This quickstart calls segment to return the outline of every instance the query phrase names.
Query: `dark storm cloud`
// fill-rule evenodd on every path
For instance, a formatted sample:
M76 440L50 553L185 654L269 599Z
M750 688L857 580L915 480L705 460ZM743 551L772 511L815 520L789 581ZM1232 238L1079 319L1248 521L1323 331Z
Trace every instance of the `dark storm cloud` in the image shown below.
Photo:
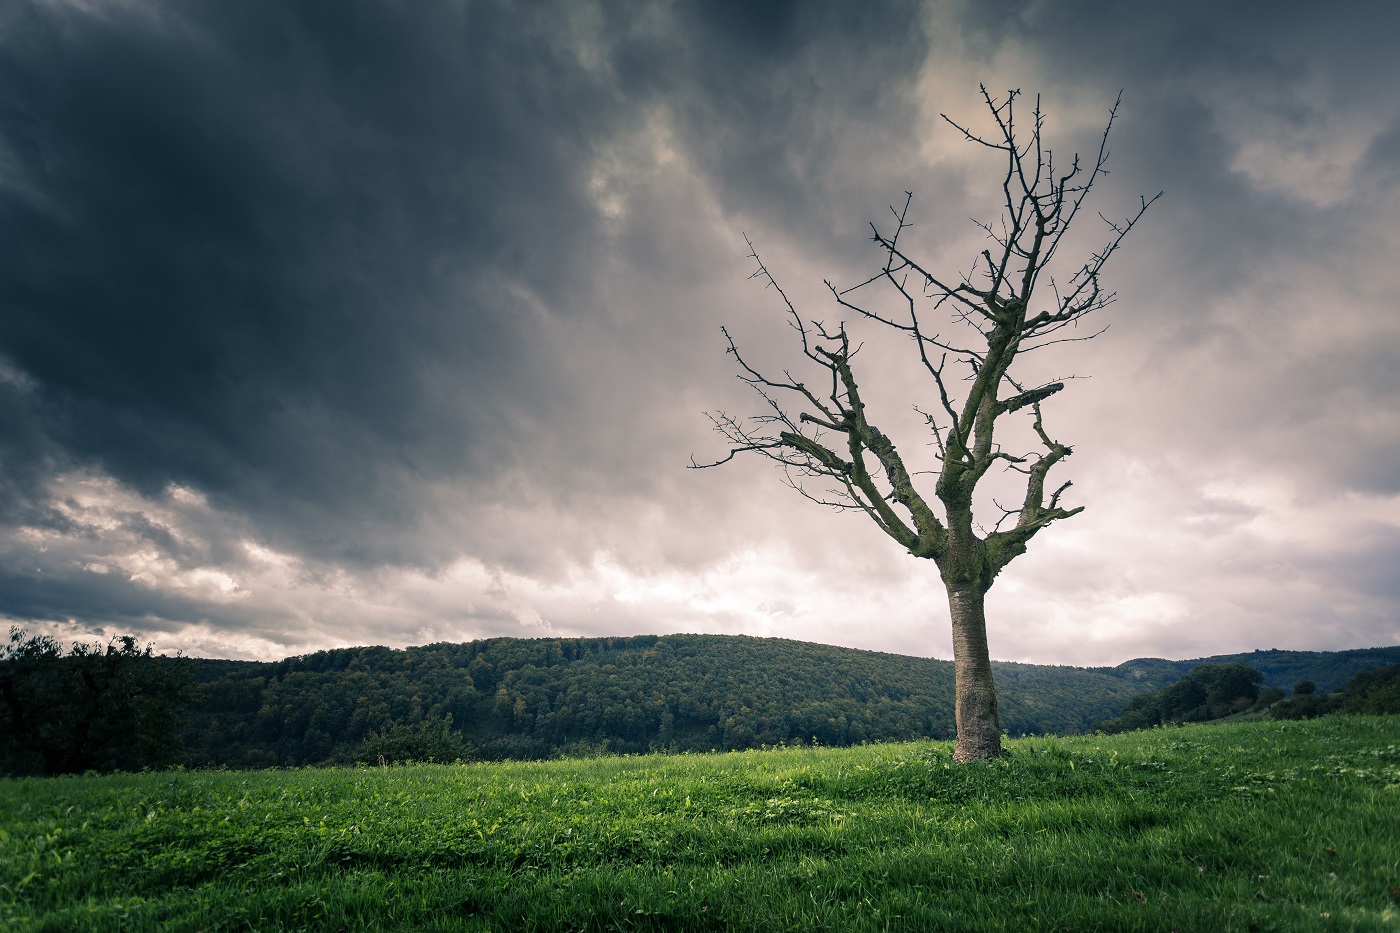
M485 439L507 437L513 408L534 406L560 389L530 352L531 322L489 290L492 277L524 280L560 313L588 255L589 229L596 220L578 178L594 144L618 120L618 101L560 47L550 47L550 20L491 5L439 8L435 17L403 18L382 4L207 4L87 13L36 3L10 14L0 66L7 168L0 219L8 249L0 260L1 346L55 414L46 427L70 455L149 491L172 481L196 485L236 508L333 525L336 512L375 522L411 519L414 504L403 473L487 472L512 452ZM444 390L429 381L441 370L456 376Z
M908 181L895 167L913 162L911 128L920 118L910 90L929 48L919 3L865 4L696 4L706 15L705 33L711 41L690 48L697 65L686 74L687 84L671 88L680 131L691 156L716 186L716 196L733 214L764 217L765 223L799 236L823 258L849 251L850 242L862 240L871 206L898 193Z
M889 21L806 5L697 4L679 9L609 7L592 36L577 34L568 6L461 3L413 16L381 3L364 3L99 5L95 14L65 4L25 3L8 14L0 70L6 174L0 193L0 232L15 248L0 256L0 347L35 384L47 436L75 463L92 464L149 493L171 481L196 486L235 511L256 513L278 539L354 560L410 559L419 482L449 475L484 486L532 460L512 439L533 419L567 423L577 391L554 363L538 312L505 286L524 285L551 317L587 313L595 302L600 218L587 193L589 163L659 93L697 113L683 132L711 142L704 168L745 187L739 198L802 206L791 187L818 167L833 141L798 122L822 87L812 84L814 44L833 56L826 75L840 74ZM878 84L917 64L918 42L909 39ZM780 152L796 133L808 167L795 174ZM873 95L876 78L849 86ZM804 67L787 66L807 49Z
M1167 191L1114 271L1137 308L1151 312L1155 362L1178 378L1170 396L1155 396L1143 410L1142 425L1158 424L1158 434L1181 425L1174 447L1213 457L1238 456L1240 470L1288 468L1298 481L1320 489L1392 494L1400 489L1397 431L1377 420L1359 432L1357 406L1392 410L1400 404L1399 353L1393 340L1329 341L1368 315L1377 325L1390 266L1383 256L1393 247L1396 174L1400 149L1393 145L1400 123L1394 103L1393 37L1400 28L1400 7L1363 2L1327 7L1304 3L1126 5L1094 1L969 5L968 31L993 47L1022 51L1048 76L1051 115L1082 87L1125 87L1124 115L1113 141L1113 175L1104 192ZM1325 458L1301 456L1306 443L1329 451ZM1318 285L1310 294L1299 288L1305 280Z
M7 525L16 525L34 521L39 518L37 509L59 453L48 438L29 385L18 373L0 374L0 521Z
M1260 190L1231 160L1235 133L1259 132L1249 118L1267 117L1280 128L1301 129L1318 120L1318 109L1340 112L1387 102L1390 96L1392 38L1400 26L1400 8L1384 3L1354 3L1325 7L1303 2L1218 4L1206 1L1134 6L1100 0L1076 0L1066 3L1014 2L965 5L968 34L993 47L1023 48L1060 89L1044 88L1052 117L1077 88L1125 88L1125 102L1114 140L1114 175L1129 181L1126 191L1166 190L1169 196L1154 209L1173 217L1146 228L1146 236L1173 236L1171 259L1189 271L1189 288L1197 294L1237 282L1261 259L1285 252L1310 252L1329 239L1334 220L1307 199L1334 178L1300 176L1290 190ZM1308 143L1282 134L1266 141L1281 153ZM1183 316L1208 307L1207 302L1181 302ZM1376 106L1375 119L1394 119L1388 107ZM1393 166L1400 157L1392 148L1386 156ZM1310 102L1304 91L1312 89L1322 99Z
M1349 540L1327 500L1392 494L1400 483L1397 354L1373 308L1390 295L1400 123L1390 97L1395 11L1379 5L1043 3L462 2L437 4L18 0L0 11L0 433L0 615L249 635L229 650L267 653L348 641L417 641L558 629L587 635L691 626L924 650L922 629L873 624L909 611L933 619L940 599L878 535L776 495L778 479L751 463L699 475L681 470L689 454L713 454L701 410L751 408L723 354L722 322L767 362L793 350L772 295L747 281L746 232L812 316L828 316L821 281L863 277L871 259L867 225L907 189L916 192L914 237L939 269L963 269L997 180L937 114L977 120L977 83L1043 92L1056 144L1092 145L1116 90L1126 92L1098 207L1115 216L1142 193L1167 190L1113 267L1112 338L1079 359L1097 378L1058 414L1088 463L1148 461L1155 486L1091 471L1084 495L1105 517L1088 545L1069 531L1028 558L1002 590L1030 615L1060 596L1048 634L1023 640L1044 658L1096 612L1128 621L1101 649L1140 654L1188 643L1173 631L1146 649L1133 625L1182 623L1198 605L1270 598L1258 569L1199 557L1240 552L1257 534L1278 555L1302 545L1269 522L1295 505L1326 542ZM1297 577L1361 591L1373 622L1395 603L1378 573L1299 558ZM1172 528L1164 542L1135 542L1104 569L1100 546L1135 522ZM1377 555L1393 552L1393 532L1369 530ZM1171 524L1195 500L1214 504L1187 523ZM1313 493L1298 504L1276 490L1291 482Z

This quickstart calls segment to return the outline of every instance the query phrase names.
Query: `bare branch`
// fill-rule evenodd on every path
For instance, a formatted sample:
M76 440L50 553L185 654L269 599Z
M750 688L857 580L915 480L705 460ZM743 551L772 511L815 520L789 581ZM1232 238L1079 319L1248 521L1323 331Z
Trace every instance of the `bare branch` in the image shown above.
M967 140L997 154L1002 163L999 216L993 221L974 221L988 242L964 271L945 276L911 255L906 243L914 194L889 207L892 228L870 225L871 239L881 256L880 268L846 289L824 282L838 312L909 337L938 405L916 409L932 431L934 469L910 470L892 440L871 422L853 363L861 348L853 344L844 319L830 325L804 318L745 236L756 278L777 292L809 373L786 369L770 377L742 355L728 328L722 330L742 380L763 399L764 412L742 422L722 413L710 416L716 431L728 441L728 454L710 463L690 462L695 469L726 463L745 452L779 463L787 484L808 499L833 508L862 511L913 554L938 560L946 581L957 578L985 587L1040 529L1082 511L1060 505L1069 481L1047 493L1048 474L1073 451L1046 431L1040 406L1065 388L1065 379L1025 387L1011 372L1019 355L1059 344L1087 341L1105 333L1060 334L1116 299L1102 284L1102 271L1158 196L1141 198L1133 214L1119 221L1099 214L1109 233L1103 242L1057 282L1053 271L1067 234L1108 165L1110 136L1121 106L1121 93L1109 109L1104 129L1088 159L1057 159L1044 142L1045 113L1037 96L1028 116L1018 110L1020 90L997 97L981 86L990 131L980 133L943 115L943 119ZM979 536L972 514L973 493L980 479L997 463L1026 477L1021 505L1013 509L994 503L999 513L991 531ZM1023 456L1003 452L995 439L998 419L1029 409L1041 451ZM967 331L965 337L948 337L930 323L930 314ZM915 488L914 477L937 476L932 498ZM1048 306L1036 299L1042 279L1048 281ZM805 483L819 478L828 489L814 493ZM1003 383L1012 387L1007 398L998 398Z
M825 282L838 312L865 326L890 330L911 340L938 406L915 407L933 433L933 469L911 470L892 440L872 422L853 363L859 353L843 319L833 325L803 318L745 236L758 279L778 293L803 355L800 366L770 377L743 356L727 328L722 330L742 380L763 400L761 413L741 421L722 412L708 415L730 450L723 458L691 468L709 468L751 453L779 464L785 484L813 502L842 511L861 511L912 555L935 560L948 590L958 659L958 760L996 755L1000 736L981 602L998 573L1045 527L1083 511L1060 504L1073 483L1065 480L1046 495L1050 472L1074 451L1046 430L1041 406L1062 391L1071 376L1029 387L1012 370L1019 355L1055 345L1092 339L1105 331L1065 337L1061 332L1116 300L1100 279L1107 264L1157 197L1141 198L1137 211L1122 221L1098 215L1109 230L1104 242L1057 281L1059 253L1091 190L1107 170L1108 142L1122 98L1114 101L1092 159L1058 160L1044 142L1045 113L1037 96L1028 122L1017 112L1018 89L999 99L980 87L993 127L983 134L943 116L965 139L995 153L1002 166L998 218L974 222L987 240L972 262L943 275L910 255L906 239L913 194L900 207L890 206L894 229L869 228L882 262L876 272L844 290ZM973 516L974 491L995 464L1026 478L1021 503L1013 508L992 500L998 516L990 531ZM998 421L1028 408L1040 450L1020 456L1005 452L995 438ZM936 476L932 497L914 485ZM1048 281L1048 305L1036 297L1042 279ZM946 337L934 319L966 334Z

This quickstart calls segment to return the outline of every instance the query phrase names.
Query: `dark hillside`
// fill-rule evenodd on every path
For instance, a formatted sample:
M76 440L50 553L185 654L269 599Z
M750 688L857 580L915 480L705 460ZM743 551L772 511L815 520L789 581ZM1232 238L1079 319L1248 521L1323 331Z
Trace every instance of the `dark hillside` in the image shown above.
M400 650L372 647L331 650L271 663L200 660L198 679L203 697L186 730L190 764L248 767L350 760L368 734L395 723L412 724L447 717L482 758L533 758L605 748L615 751L738 749L795 742L840 745L924 737L949 738L953 729L952 662L768 638L703 635L673 635L583 639L491 639L463 644L438 644ZM1110 669L994 662L1003 724L1010 734L1073 734L1120 713L1135 693L1171 684L1198 662L1139 659ZM1400 648L1337 653L1260 652L1243 657L1274 661L1270 670L1328 685L1332 669L1378 666Z
M1372 670L1400 663L1400 645L1330 652L1292 651L1273 649L1177 661L1154 658L1135 659L1111 668L1095 668L1091 670L1118 674L1138 684L1140 690L1159 690L1175 682L1199 665L1241 663L1263 674L1263 685L1289 690L1299 681L1312 680L1320 693L1343 689L1351 676L1361 670Z
M380 647L332 650L273 663L200 661L203 702L194 712L185 738L193 750L191 763L248 766L297 764L348 758L368 733L390 724L450 715L463 737L486 757L541 757L605 746L614 751L738 749L795 742L847 745L868 741L950 736L952 732L952 664L947 662L777 639L736 636L677 635L590 639L498 639L395 650ZM1119 711L1139 686L1107 673L1067 667L997 664L1004 727L1013 734L1074 733Z

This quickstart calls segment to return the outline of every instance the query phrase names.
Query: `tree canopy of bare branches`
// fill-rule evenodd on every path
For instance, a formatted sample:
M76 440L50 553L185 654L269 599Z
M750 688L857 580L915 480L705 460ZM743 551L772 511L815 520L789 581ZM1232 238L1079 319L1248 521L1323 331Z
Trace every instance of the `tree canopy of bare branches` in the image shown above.
M863 513L910 554L935 561L949 598L956 672L957 761L999 756L1000 728L986 638L984 596L997 576L1041 530L1084 509L1063 504L1069 481L1053 486L1049 474L1073 450L1047 429L1041 408L1066 386L1063 380L1027 385L1012 369L1019 356L1052 344L1092 339L1103 331L1076 327L1115 300L1101 280L1105 267L1157 196L1141 198L1132 215L1117 221L1098 215L1106 226L1104 237L1080 262L1052 264L1096 183L1106 174L1108 143L1122 97L1114 103L1092 161L1076 156L1060 165L1043 139L1044 117L1037 97L1028 133L1016 127L1018 90L996 99L983 86L982 95L994 127L984 134L943 117L967 142L984 148L1004 164L998 220L979 224L988 242L968 272L949 276L908 253L902 241L914 196L907 192L887 228L871 224L871 238L884 259L878 272L848 288L827 287L843 318L835 327L803 317L746 237L759 279L778 293L800 346L807 370L766 375L748 361L727 328L723 332L742 379L763 399L763 410L741 419L721 412L708 415L731 447L726 456L695 468L719 466L740 454L754 453L780 464L789 486L818 503ZM931 391L914 405L933 435L936 464L916 472L873 419L863 400L848 321L869 321L907 336ZM973 494L980 481L996 466L1024 475L1024 493L988 530L973 520ZM993 434L1006 415L1028 416L1040 448L1022 455L1003 451ZM936 475L931 491L916 485L915 476ZM1069 277L1056 281L1052 268L1069 268Z

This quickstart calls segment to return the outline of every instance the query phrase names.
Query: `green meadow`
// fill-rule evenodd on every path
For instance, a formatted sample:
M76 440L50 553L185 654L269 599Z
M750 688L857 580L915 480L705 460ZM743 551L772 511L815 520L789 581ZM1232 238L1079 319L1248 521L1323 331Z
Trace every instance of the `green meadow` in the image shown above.
M1010 740L1002 761L955 766L947 742L513 763L244 772L161 772L0 781L0 925L9 930L1151 930L1391 930L1400 923L1400 717L1334 717L1308 721L1197 725L1118 735Z

